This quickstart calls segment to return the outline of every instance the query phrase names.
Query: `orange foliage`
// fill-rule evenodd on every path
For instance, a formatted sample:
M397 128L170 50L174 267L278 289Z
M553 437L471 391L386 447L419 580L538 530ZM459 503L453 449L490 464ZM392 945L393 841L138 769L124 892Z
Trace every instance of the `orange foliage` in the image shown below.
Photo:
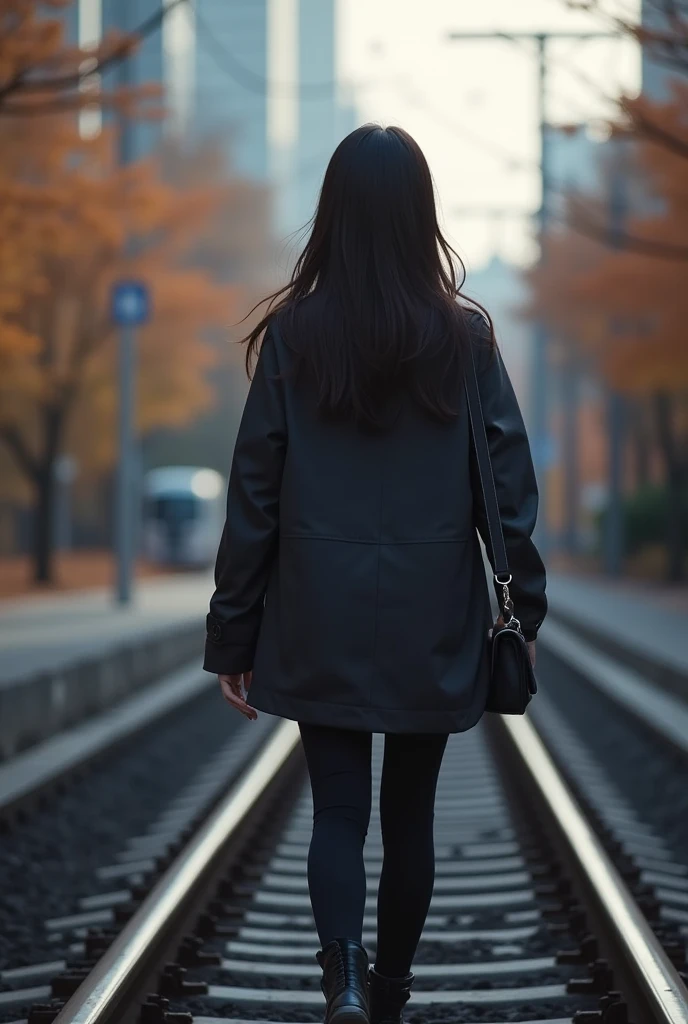
M232 186L178 188L162 181L155 160L143 161L121 170L115 163L114 139L108 132L93 140L79 139L72 116L60 115L27 123L19 132L15 121L0 124L0 139L8 156L0 183L0 210L15 227L0 249L0 268L13 268L10 274L0 272L5 300L0 307L0 362L2 366L0 433L27 476L40 470L52 447L62 448L66 440L84 468L102 466L113 459L116 400L116 335L109 317L109 297L113 282L120 277L144 278L152 292L152 323L138 333L137 422L139 430L186 423L213 400L207 373L216 356L205 335L212 325L224 327L232 317L236 291L218 283L208 271L188 268L189 255L210 228L217 210L225 205ZM132 255L125 257L126 238L133 238ZM31 181L31 185L14 186L16 180Z
M0 387L0 497L34 502L34 549L37 579L50 579L56 460L65 450L78 459L81 480L114 461L117 396L117 336L110 320L109 304L113 282L124 277L143 279L151 290L152 321L136 333L135 410L137 432L187 423L215 399L208 373L221 355L216 340L234 316L237 288L226 283L228 265L236 276L237 233L225 248L219 224L233 226L230 212L243 204L249 185L227 180L227 174L187 174L184 182L171 179L159 159L119 167L112 128L87 138L79 131L80 112L86 107L111 108L121 117L161 116L148 102L161 94L160 83L106 91L99 73L130 57L138 41L133 37L113 34L88 51L67 44L61 17L70 0L5 0L0 6ZM179 0L172 0L159 10L161 19ZM160 30L152 18L146 27Z
M98 103L141 115L143 101L158 99L162 93L159 83L127 89L101 90L99 82L93 79L93 73L115 64L131 55L139 44L136 36L115 31L109 32L98 44L86 50L80 49L65 38L63 14L76 0L4 0L0 6L0 116L22 118L83 107L93 101L93 86L98 89ZM150 109L150 116L159 116L160 110Z
M101 156L98 144L85 145L79 137L74 120L45 115L65 110L74 110L94 102L93 84L97 85L97 103L141 116L159 116L160 110L145 110L146 101L161 96L161 86L155 83L129 90L102 91L96 78L83 79L83 75L104 63L125 59L135 48L137 39L114 32L87 52L69 44L65 37L63 16L73 0L5 0L0 7L0 201L0 404L4 410L21 395L36 394L39 389L35 364L41 346L35 323L21 312L45 289L41 253L56 250L56 235L61 231L60 211L67 207L73 160L87 168Z
M685 340L688 315L687 260L670 255L688 239L688 179L685 156L657 141L643 138L634 143L632 171L645 181L653 199L646 212L633 211L624 229L630 242L615 251L568 228L555 229L546 240L546 260L529 274L532 296L530 312L543 317L558 336L581 347L594 361L602 377L621 391L645 395L660 390L679 392L688 388L688 347ZM652 104L645 96L633 101L653 123L672 138L683 141L688 155L688 85L676 84L672 103ZM594 210L597 223L605 223L605 210L593 199L585 207ZM646 240L657 247L653 254L631 246L634 239ZM571 204L569 222L575 224L575 204Z

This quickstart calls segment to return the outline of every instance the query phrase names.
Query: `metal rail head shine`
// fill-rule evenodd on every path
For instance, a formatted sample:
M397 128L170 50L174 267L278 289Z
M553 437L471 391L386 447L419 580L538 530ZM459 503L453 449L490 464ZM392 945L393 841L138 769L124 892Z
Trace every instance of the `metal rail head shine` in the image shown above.
M501 717L502 724L551 814L556 820L572 855L592 888L609 930L624 953L627 962L643 991L653 1018L659 1024L688 1024L688 992L678 973L664 951L637 904L556 767L532 723L526 718Z
M117 1024L134 1019L141 982L156 968L162 947L215 869L241 824L289 761L300 742L297 724L287 720L277 727L239 781L167 871L99 963L58 1015L56 1024ZM505 717L500 720L529 795L541 802L545 821L555 832L575 875L583 880L595 918L615 960L624 965L627 987L642 1005L630 1007L640 1024L688 1024L688 992L554 763L533 724L526 718ZM441 1002L461 1001L461 991L423 990L422 985L416 995L418 1006ZM309 823L302 810L290 832L285 832L282 841L303 843ZM215 987L224 999L230 993L258 1001L263 990ZM289 885L285 905L294 906L308 900ZM297 1001L319 1004L319 992L299 992ZM294 991L272 993L294 1004ZM492 892L490 898L497 906L506 893ZM458 897L442 895L440 874L438 903ZM566 991L559 986L549 986L558 999ZM253 973L264 969L258 952ZM287 974L304 969L291 965L285 969ZM273 973L284 968L271 962ZM268 893L268 903L280 894ZM449 969L458 975L462 966Z
M59 1013L54 1024L121 1024L124 1015L122 1008L144 969L148 956L193 891L201 878L213 866L217 856L297 747L299 740L298 726L290 721L285 721L275 730L244 775L156 885L139 909L88 977Z

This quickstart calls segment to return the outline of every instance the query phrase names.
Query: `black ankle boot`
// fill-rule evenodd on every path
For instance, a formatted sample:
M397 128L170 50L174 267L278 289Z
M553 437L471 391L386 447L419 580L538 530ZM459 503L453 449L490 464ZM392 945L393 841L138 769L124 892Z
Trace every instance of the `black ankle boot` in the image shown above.
M410 997L411 986L416 978L411 972L404 978L387 978L377 973L373 967L369 969L369 985L370 1019L371 1024L403 1024L402 1010Z
M333 940L317 953L317 960L323 970L321 987L327 1001L325 1024L369 1024L368 991L367 985L368 965L368 958L365 950L361 944L354 940L339 938Z

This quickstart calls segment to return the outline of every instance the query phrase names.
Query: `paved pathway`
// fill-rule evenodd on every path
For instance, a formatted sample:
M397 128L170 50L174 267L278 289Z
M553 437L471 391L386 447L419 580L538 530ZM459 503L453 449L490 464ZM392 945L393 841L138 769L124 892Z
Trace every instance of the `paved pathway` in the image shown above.
M137 582L134 601L130 607L120 607L115 603L110 588L0 601L0 686L43 670L67 665L138 636L168 629L176 623L203 622L213 589L212 572L166 575Z
M116 606L108 589L0 601L0 685L51 667L68 664L133 637L169 628L178 623L204 620L213 586L212 571L202 573L161 576L138 582L135 600L130 608ZM608 581L601 578L550 571L548 591L553 610L571 615L594 628L612 633L614 637L654 659L658 658L685 671L688 667L688 603L682 590L657 590L648 585Z

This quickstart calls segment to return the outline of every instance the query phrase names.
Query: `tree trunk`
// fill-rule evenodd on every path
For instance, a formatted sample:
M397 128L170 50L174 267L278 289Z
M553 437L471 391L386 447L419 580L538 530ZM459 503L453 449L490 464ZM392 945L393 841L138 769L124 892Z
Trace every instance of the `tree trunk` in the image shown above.
M643 398L639 398L633 403L632 414L632 441L634 452L636 483L638 489L645 488L650 482L650 449L649 426L647 419L645 402Z
M670 582L683 582L685 578L685 557L686 549L685 526L686 512L684 508L687 488L685 468L681 460L674 432L672 396L666 392L657 392L654 397L654 405L659 447L665 464L668 506L667 511L667 577Z
M563 543L565 551L572 556L578 554L579 542L579 503L580 499L579 458L579 409L580 373L575 356L570 354L564 372L566 376L561 392L562 418L562 456L564 476L564 506Z
M44 464L38 475L35 486L34 549L34 581L40 583L49 583L53 581L53 565L55 500L56 494L54 471L54 460Z
M33 529L33 548L34 580L39 583L52 582L53 576L52 558L55 544L54 527L56 496L55 464L60 450L70 403L63 400L60 404L43 407L39 413L40 440L37 453L27 442L17 428L10 424L6 424L0 428L0 441L5 443L20 469L32 486L35 499Z
M54 526L56 494L55 463L60 450L64 423L64 410L59 407L48 407L43 411L42 424L42 437L43 441L38 470L35 480L35 494L36 498L34 544L34 581L40 583L52 582L54 566L53 562L55 534Z

